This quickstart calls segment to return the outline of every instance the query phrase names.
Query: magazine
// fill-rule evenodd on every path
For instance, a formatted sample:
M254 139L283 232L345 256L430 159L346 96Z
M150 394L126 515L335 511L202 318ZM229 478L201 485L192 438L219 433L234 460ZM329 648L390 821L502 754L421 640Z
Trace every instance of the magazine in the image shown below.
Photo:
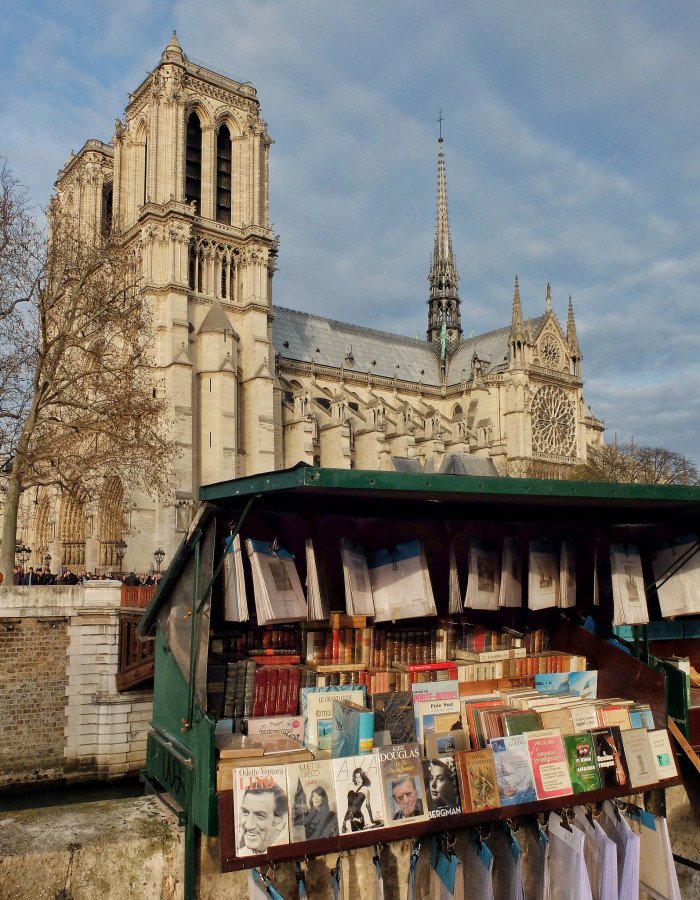
M467 588L464 604L465 608L496 610L498 606L500 583L500 574L498 554L487 542L474 537L470 542L469 557L469 570Z
M369 555L368 566L371 586L375 609L375 622L437 615L427 564L421 542L416 540L399 544L395 547L378 550Z
M457 777L457 773L453 756L441 756L422 760L424 786L429 818L434 818L461 813L461 808Z
M614 610L613 625L647 624L649 620L640 553L637 547L618 543L610 544L610 555Z
M270 847L289 843L287 778L285 765L240 767L234 771L234 818L236 855L240 857L265 854Z
M246 545L252 568L254 593L258 626L273 622L289 622L307 619L307 605L292 554L282 548L274 548L267 542L248 539Z
M345 588L346 606L347 613L351 615L374 615L375 609L369 575L366 555L364 549L350 540L342 539L340 544Z
M290 842L313 840L336 836L339 832L336 800L331 760L311 760L306 762L292 763L287 766L287 782L290 807L289 820Z
M559 601L559 555L547 541L531 541L529 551L528 603L528 607L534 610L557 606Z
M378 753L331 760L340 829L341 834L385 826L385 819L381 773Z

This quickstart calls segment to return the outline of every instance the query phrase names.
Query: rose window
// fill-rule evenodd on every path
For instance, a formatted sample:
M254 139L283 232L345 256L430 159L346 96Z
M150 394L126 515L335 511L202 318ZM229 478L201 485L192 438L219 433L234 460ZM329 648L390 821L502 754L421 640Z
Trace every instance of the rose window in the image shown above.
M561 389L547 385L540 388L535 395L532 402L532 423L533 451L550 455L565 456L574 456L576 440L574 406Z
M543 339L540 345L540 354L545 366L552 369L560 369L562 365L562 353L558 342L550 335L546 335Z

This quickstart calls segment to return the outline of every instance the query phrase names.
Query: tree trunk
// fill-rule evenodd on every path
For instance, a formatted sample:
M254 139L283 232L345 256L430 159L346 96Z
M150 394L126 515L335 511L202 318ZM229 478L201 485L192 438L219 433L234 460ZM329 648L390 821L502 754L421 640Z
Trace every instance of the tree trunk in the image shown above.
M17 467L15 458L13 462L13 471L9 476L5 501L4 520L2 538L2 546L0 556L0 569L4 576L4 584L8 586L12 585L13 567L15 563L15 552L17 528L18 510L22 489L19 472L14 471Z

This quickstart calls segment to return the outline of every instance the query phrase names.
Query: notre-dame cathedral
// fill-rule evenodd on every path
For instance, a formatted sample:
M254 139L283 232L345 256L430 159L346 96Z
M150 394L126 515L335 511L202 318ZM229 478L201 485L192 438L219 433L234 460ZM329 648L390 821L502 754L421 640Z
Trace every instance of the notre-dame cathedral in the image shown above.
M110 144L91 138L58 175L55 201L77 216L84 228L107 229L137 249L143 261L143 288L154 313L157 389L167 399L180 447L175 496L155 499L133 492L115 476L106 477L99 497L83 503L45 491L26 505L23 539L29 542L37 565L50 553L54 564L110 571L115 567L117 543L127 543L123 568L147 571L159 546L170 557L190 521L200 485L304 462L337 468L392 469L400 458L435 470L453 452L492 460L499 472L524 475L533 464L571 466L585 460L588 444L601 441L604 426L585 405L582 393L582 359L570 297L564 328L553 311L549 286L539 315L525 317L516 277L508 324L487 334L463 336L458 275L450 236L442 138L438 143L436 231L429 272L427 339L421 340L349 324L273 304L272 285L279 245L268 218L268 159L271 143L255 89L190 62L174 34L154 71L134 90Z

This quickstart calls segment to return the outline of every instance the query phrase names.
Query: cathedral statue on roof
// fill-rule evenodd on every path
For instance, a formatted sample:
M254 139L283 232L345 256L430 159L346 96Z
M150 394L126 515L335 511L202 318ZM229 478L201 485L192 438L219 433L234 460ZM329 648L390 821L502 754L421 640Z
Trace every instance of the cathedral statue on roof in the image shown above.
M504 320L510 306L510 323L486 334L464 337L458 271L450 233L443 140L438 141L436 229L428 277L426 340L392 334L297 311L273 303L272 288L279 243L268 222L268 159L272 143L255 88L189 61L174 34L155 68L134 91L110 143L90 139L57 176L55 201L77 217L82 228L115 234L140 254L145 293L154 315L155 389L165 397L181 449L173 496L152 499L107 473L99 493L82 501L46 490L26 505L24 536L39 562L49 553L57 565L110 571L116 566L120 541L127 544L124 570L147 571L156 547L166 549L166 563L189 525L200 485L306 462L324 467L382 469L410 466L436 471L455 453L485 461L504 474L531 474L536 464L567 469L586 460L587 445L601 441L604 426L585 405L582 392L582 360L570 297L564 328L555 314L548 284L542 313L525 319L517 276L504 299Z

